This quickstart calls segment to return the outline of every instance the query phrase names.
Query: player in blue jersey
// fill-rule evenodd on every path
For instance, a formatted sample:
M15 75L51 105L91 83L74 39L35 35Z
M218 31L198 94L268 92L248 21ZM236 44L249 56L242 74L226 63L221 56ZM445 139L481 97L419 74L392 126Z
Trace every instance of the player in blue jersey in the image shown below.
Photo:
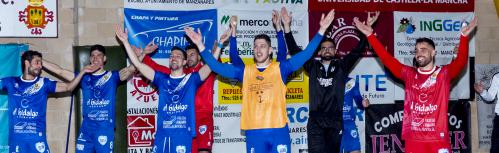
M183 153L191 151L192 142L192 138L196 136L194 102L196 90L207 77L211 73L211 69L206 65L202 66L199 71L188 74L184 73L183 69L187 62L187 55L180 47L174 47L171 51L169 59L169 66L172 72L168 75L158 71L156 72L149 66L140 62L138 57L135 54L128 40L128 33L121 28L117 27L116 32L117 37L121 40L132 63L144 77L152 81L157 88L159 95L157 122L157 129L154 143L153 152L158 153L168 153L172 152ZM190 37L192 41L197 45L199 50L205 50L204 45L199 45L202 41L202 36L197 34L197 37ZM218 58L221 50L217 49L213 54ZM187 27L186 31L188 35L194 31Z
M46 138L46 117L47 97L49 93L64 92L72 91L77 85L82 78L84 73L82 73L77 76L68 83L54 81L47 78L40 77L42 66L42 56L39 52L30 50L23 53L21 60L23 76L0 78L0 91L6 91L8 95L9 121L10 119L9 132L9 153L50 153ZM89 73L96 70L96 66L85 66L84 71L82 72Z
M101 45L93 45L90 49L90 64L98 67L98 70L91 74L84 74L81 83L82 93L83 97L82 106L83 121L77 138L76 151L78 153L91 153L95 152L100 153L108 153L113 151L114 134L115 124L115 103L116 91L119 83L129 78L135 72L135 68L131 66L123 68L119 71L108 71L103 68L107 60L105 48ZM69 80L73 79L76 75L72 71L66 70L55 64L44 60L44 68L49 71L53 72L64 79Z
M368 107L369 103L368 99L363 99L363 98L359 90L359 87L355 79L351 78L348 78L344 81L346 82L345 86L345 90L343 110L343 131L341 143L341 152L350 153L360 153L361 146L360 145L360 141L357 128L355 124L355 121L357 110L353 105L353 101L355 101L357 108L363 110Z

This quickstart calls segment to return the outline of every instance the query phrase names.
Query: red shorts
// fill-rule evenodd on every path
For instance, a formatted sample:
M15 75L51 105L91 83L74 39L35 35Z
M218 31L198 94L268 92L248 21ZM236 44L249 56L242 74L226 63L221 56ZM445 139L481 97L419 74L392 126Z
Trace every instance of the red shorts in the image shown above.
M413 140L405 140L405 153L448 153L452 152L449 141L433 140L429 141L427 140L423 141Z
M213 143L213 117L211 112L209 113L201 112L203 113L197 112L196 113L196 137L193 139L192 144L192 152L194 153L198 153L198 151L207 151L211 152Z

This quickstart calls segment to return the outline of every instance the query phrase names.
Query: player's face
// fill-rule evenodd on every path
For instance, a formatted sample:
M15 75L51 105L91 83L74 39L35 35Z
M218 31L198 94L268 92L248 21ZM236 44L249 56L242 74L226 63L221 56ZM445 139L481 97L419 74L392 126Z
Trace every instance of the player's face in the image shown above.
M415 49L415 58L417 63L419 67L424 67L433 62L433 61L435 54L435 49L430 45L426 42L420 42L422 43L417 43Z
M256 39L254 42L254 58L256 63L260 63L264 62L269 59L270 55L272 51L272 50L271 46L264 40L266 39Z
M177 50L172 50L169 60L170 64L170 68L171 70L175 70L182 69L186 63L186 61L182 52L183 51Z
M29 74L33 76L39 76L41 74L42 66L42 58L37 56L34 56L32 60L29 63L27 67L28 71Z
M194 67L199 63L200 59L199 53L194 49L189 49L185 52L187 52L187 66L190 67Z
M102 52L98 51L94 51L96 50L92 51L91 50L90 59L90 63L93 65L95 65L99 67L103 67L105 63L106 59L106 57Z
M329 41L324 41L326 42L321 43L321 51L320 49L319 54L322 60L332 60L335 55L336 51L336 49L333 43Z

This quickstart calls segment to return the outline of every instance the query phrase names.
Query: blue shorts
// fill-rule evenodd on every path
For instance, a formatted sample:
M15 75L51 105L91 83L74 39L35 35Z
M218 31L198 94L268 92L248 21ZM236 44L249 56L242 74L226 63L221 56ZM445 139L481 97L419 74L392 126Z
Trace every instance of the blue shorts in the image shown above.
M358 150L359 151L361 150L360 141L358 131L354 121L344 121L343 124L343 133L341 143L341 150L345 152L349 152Z
M114 127L100 128L97 130L87 130L83 128L81 128L77 138L76 151L76 153L106 153L113 152L114 131Z
M252 130L245 130L246 138L246 147L247 153L291 153L291 144L288 126L286 125L285 127L281 128L258 129Z
M153 153L187 153L191 152L192 142L192 136L187 134L172 135L168 135L168 136L156 134L154 142L153 151Z
M33 140L15 140L11 139L10 141L9 139L9 153L50 153L48 144L46 140L47 139Z

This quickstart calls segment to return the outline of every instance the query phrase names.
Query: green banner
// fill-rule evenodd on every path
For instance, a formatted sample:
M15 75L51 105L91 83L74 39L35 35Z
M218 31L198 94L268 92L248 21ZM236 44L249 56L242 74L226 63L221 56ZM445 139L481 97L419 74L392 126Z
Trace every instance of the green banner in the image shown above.
M0 78L11 76L18 76L22 74L21 67L20 56L21 58L21 52L28 49L28 45L18 44L0 44L0 60L2 64L0 64ZM8 137L9 131L8 126L9 128L8 120L9 122L8 103L8 97L6 91L0 91L0 122L3 124L0 124L0 153L8 153Z

